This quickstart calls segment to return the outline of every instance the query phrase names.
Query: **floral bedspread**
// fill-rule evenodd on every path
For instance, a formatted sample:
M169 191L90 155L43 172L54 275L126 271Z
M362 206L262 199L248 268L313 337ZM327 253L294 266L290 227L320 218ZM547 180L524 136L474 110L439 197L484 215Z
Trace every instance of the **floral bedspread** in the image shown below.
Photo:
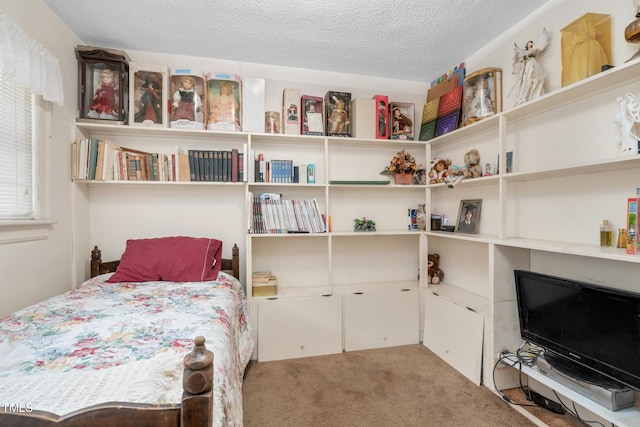
M248 323L248 309L241 284L232 276L220 273L217 282L185 282L104 283L109 274L99 276L88 281L78 288L0 319L0 402L27 402L35 409L48 410L62 415L86 405L116 400L151 403L178 403L181 395L182 357L192 349L194 336L204 335L208 349L214 352L214 423L221 426L242 425L242 382L244 371L253 350L255 339ZM145 391L132 399L132 390L139 390L146 379L150 389L160 389L168 383L166 394L142 397ZM61 394L52 393L52 387L65 383L65 400L74 399L78 402L61 403ZM161 371L154 376L143 371L161 360ZM83 396L68 396L70 386ZM93 395L91 402L86 402L88 395Z

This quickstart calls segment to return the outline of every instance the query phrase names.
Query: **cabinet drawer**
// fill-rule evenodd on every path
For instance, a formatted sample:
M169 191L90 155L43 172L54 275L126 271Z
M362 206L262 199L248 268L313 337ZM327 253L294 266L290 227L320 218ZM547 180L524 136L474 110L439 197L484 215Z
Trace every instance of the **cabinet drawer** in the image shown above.
M424 336L423 341L425 346L476 384L481 384L481 370L484 316L427 291L425 295L425 313Z
M374 293L352 294L344 295L345 341L345 351L387 347L419 343L419 293L417 289L405 291L397 290L388 292Z
M264 361L275 360L322 355L342 352L342 319L341 300L338 296L316 297L266 300L260 300L258 304L258 361Z

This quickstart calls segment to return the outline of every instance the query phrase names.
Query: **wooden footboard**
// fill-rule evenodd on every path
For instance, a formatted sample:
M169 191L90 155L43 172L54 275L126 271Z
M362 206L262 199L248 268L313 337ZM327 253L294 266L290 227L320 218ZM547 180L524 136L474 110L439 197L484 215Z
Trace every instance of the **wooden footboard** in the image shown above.
M101 251L96 245L94 248L91 252L91 256L90 273L91 277L106 273L115 272L118 265L121 262L118 260L103 262L101 256ZM222 260L222 271L232 274L235 278L240 279L239 247L235 243L232 249L232 258L228 259L224 258Z
M184 427L211 427L213 422L213 353L205 348L205 337L199 336L194 339L194 348L184 359L183 387L184 391L181 404L164 404L160 405L110 402L89 407L63 416L59 416L48 412L35 410L28 412L24 405L13 410L11 406L0 406L0 427L50 427L54 426L67 427Z

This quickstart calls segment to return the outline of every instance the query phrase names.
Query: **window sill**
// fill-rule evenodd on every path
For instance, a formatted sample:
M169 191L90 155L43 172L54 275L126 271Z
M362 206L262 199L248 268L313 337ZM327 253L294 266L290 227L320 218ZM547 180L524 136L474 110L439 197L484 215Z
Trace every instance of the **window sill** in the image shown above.
M47 239L51 233L52 227L56 222L51 220L5 220L0 222L0 244L5 244L22 242Z

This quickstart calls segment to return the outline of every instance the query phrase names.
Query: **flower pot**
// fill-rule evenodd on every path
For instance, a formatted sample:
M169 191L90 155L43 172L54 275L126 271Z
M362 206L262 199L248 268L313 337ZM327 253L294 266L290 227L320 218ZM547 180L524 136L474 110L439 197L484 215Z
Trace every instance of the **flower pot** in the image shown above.
M411 185L413 181L413 175L411 174L395 174L394 176L396 185Z

